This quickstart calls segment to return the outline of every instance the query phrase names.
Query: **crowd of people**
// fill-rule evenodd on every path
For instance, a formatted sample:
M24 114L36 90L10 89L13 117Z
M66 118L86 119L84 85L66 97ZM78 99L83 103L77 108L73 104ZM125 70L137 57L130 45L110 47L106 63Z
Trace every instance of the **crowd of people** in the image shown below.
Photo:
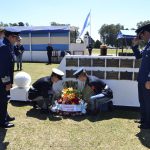
M17 70L22 70L22 56L24 49L21 43L21 39L18 31L10 29L6 30L0 30L0 127L5 128L14 127L14 124L9 122L15 119L14 117L10 117L7 110L8 98L9 91L13 84L13 78L15 58L14 57L16 54L17 58ZM150 129L150 103L149 99L150 95L150 23L141 27L136 30L137 37L133 39L133 45L132 49L137 59L142 59L141 65L139 70L138 81L138 87L141 117L139 122L140 124L139 128L144 129ZM98 78L94 76L89 76L84 68L80 68L72 75L81 82L85 82L82 92L83 99L88 103L87 112L94 115L98 113L100 105L107 104L112 104L113 93L109 86L105 82ZM53 84L63 79L64 74L60 69L52 68L52 75L48 76L38 79L32 86L29 91L29 99L32 100L33 106L35 108L39 107L44 110L48 110L49 106L53 104L53 100L54 92L52 88ZM53 49L49 43L47 48L47 52L49 60L48 64L52 63L51 62L51 54ZM142 51L139 50L139 44L142 39L146 42L146 45ZM91 56L91 47L89 53Z

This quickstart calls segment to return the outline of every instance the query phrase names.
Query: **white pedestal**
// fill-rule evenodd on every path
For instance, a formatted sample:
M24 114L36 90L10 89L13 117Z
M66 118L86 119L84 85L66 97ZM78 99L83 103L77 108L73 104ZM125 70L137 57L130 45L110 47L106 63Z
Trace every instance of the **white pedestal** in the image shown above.
M29 101L28 96L28 91L30 87L26 87L22 88L18 87L13 87L12 89L11 87L10 94L10 100L17 101Z

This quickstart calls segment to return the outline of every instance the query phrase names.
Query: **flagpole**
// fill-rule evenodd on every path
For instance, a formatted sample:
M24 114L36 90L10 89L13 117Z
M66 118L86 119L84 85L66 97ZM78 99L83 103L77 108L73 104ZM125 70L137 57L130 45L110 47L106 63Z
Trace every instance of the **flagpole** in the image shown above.
M91 36L91 9L90 11L90 38Z

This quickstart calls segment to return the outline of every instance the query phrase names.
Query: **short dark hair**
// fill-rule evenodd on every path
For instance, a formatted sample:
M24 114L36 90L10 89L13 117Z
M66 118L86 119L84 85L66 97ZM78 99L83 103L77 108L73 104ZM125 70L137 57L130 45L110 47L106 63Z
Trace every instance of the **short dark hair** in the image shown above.
M62 76L59 75L53 72L52 72L51 76L58 76L56 77L60 80L62 80Z

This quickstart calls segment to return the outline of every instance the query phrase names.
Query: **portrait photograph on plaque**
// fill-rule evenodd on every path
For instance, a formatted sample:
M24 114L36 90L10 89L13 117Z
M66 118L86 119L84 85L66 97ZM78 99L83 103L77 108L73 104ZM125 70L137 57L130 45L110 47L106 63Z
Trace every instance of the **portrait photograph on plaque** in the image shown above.
M76 58L66 58L66 66L78 66L78 59Z
M109 67L119 67L119 59L106 59L106 66Z
M105 71L93 71L92 74L97 77L101 79L105 79L104 78Z
M105 59L93 59L93 66L96 67L105 67Z
M113 79L118 80L118 78L119 72L115 71L107 71L106 74L106 79Z
M133 72L129 72L127 71L125 72L120 72L120 80L132 80L132 78Z
M90 68L91 64L91 58L86 58L84 59L80 58L79 61L79 66L84 66L82 67L87 66L89 66Z
M121 59L120 62L120 67L133 68L133 59Z

